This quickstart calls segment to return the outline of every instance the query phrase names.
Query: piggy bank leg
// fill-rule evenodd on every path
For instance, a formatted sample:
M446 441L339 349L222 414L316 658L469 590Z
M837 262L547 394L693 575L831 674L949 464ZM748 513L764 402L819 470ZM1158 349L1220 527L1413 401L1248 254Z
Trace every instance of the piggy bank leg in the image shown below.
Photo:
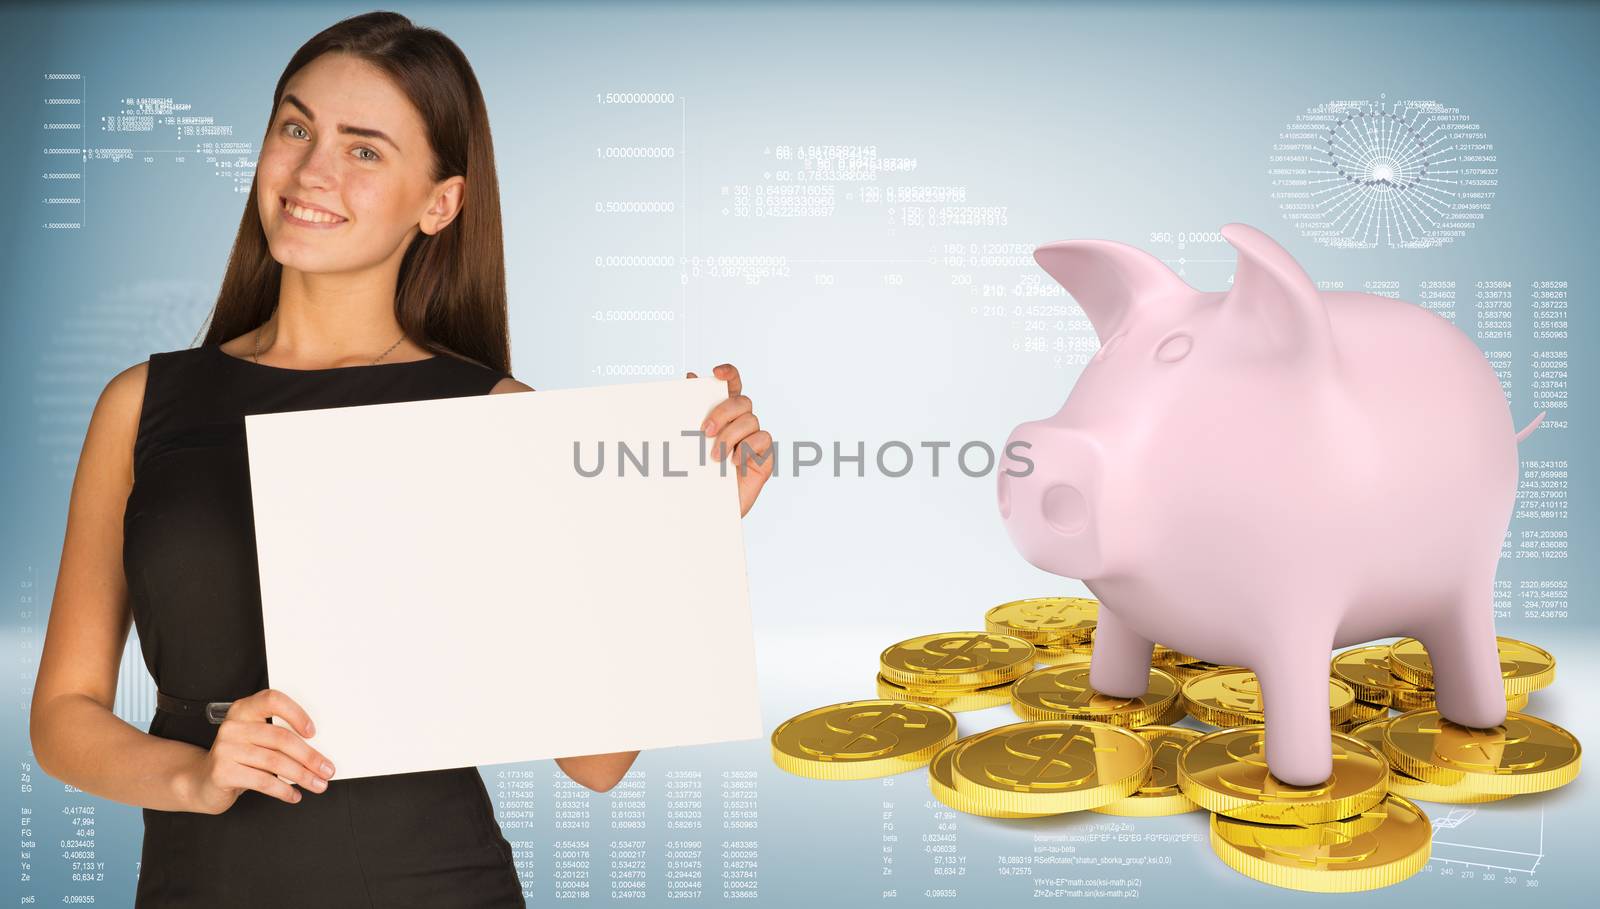
M1332 641L1331 635L1314 648L1305 645L1275 651L1251 665L1261 686L1265 721L1265 743L1268 768L1271 774L1283 782L1300 786L1318 785L1332 775L1332 751L1328 662ZM1302 641L1309 640L1303 635L1295 635Z
M1149 689L1153 642L1142 637L1132 630L1118 617L1102 605L1095 629L1090 671L1090 685L1096 692L1116 697L1132 698L1144 695Z
M1455 608L1434 618L1418 636L1427 650L1433 670L1438 710L1444 718L1461 725L1479 728L1490 728L1504 723L1506 710L1504 689L1493 622L1492 579L1486 583L1473 585L1471 595L1464 596Z

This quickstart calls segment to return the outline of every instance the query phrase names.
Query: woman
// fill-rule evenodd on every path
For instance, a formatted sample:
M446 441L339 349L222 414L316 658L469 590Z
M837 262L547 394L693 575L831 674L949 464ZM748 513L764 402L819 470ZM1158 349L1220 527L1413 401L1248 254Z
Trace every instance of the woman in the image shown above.
M504 269L495 169L486 110L472 70L454 42L393 13L373 13L337 23L299 49L280 78L253 185L205 341L197 348L155 354L109 381L93 412L72 492L61 567L32 706L31 739L41 770L95 795L144 807L145 832L137 898L143 906L522 906L513 860L476 767L338 781L334 763L313 745L314 720L286 694L267 688L243 414L533 390L510 376ZM764 458L739 464L740 511L747 513L771 471L770 436L760 429L736 369L726 363L713 370L731 389L702 427L721 449ZM143 656L158 686L158 712L144 734L111 713L120 655L130 620L137 623ZM564 773L602 792L625 774L637 751L557 759Z

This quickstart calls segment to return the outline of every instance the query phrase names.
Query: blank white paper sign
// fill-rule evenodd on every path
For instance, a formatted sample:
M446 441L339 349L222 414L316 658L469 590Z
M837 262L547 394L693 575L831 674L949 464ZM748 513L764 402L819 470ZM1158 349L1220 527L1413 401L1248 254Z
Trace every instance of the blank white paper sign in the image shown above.
M699 424L728 393L726 381L702 378L248 415L246 426L269 682L303 705L317 727L311 743L336 763L336 779L757 738L762 735L735 463L703 457Z

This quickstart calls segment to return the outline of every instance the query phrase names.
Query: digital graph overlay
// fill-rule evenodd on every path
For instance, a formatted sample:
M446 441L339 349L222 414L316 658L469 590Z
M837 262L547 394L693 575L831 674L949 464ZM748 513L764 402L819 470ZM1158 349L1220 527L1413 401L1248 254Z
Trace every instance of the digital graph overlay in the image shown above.
M1445 245L1464 235L1488 215L1497 196L1499 172L1496 150L1481 125L1463 111L1432 100L1391 101L1381 95L1379 100L1334 101L1320 104L1299 115L1280 132L1268 159L1272 194L1284 217L1310 239L1338 248L1430 248Z

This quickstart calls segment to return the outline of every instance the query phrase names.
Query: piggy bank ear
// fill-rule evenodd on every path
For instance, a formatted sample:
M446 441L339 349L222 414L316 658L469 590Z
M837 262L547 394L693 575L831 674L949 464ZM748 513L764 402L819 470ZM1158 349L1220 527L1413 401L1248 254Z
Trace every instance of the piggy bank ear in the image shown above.
M1102 344L1115 334L1121 322L1136 309L1153 299L1175 295L1193 295L1195 291L1158 258L1133 246L1106 240L1069 240L1049 243L1035 249L1035 261L1069 292L1086 313Z
M1219 305L1225 318L1236 323L1242 337L1256 339L1263 353L1288 355L1307 363L1322 362L1333 355L1332 336L1326 305L1309 276L1286 250L1261 231L1241 223L1223 225L1221 234L1239 253L1233 285Z

